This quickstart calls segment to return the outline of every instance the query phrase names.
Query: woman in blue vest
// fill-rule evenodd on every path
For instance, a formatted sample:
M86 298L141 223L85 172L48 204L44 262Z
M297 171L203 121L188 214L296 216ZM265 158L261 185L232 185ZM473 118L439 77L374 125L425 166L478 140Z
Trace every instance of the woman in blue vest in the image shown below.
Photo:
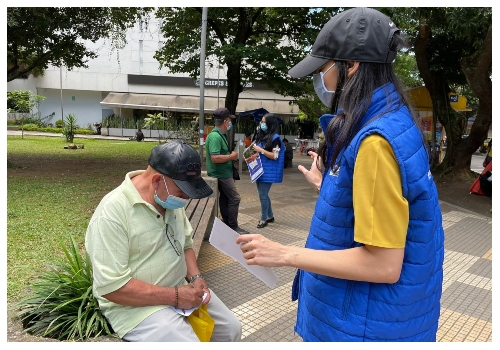
M312 48L312 53L290 70L289 74L295 78L312 75L316 93L322 102L331 109L331 114L320 117L320 124L325 133L325 144L316 153L310 152L313 162L310 169L298 166L307 180L319 194L305 247L285 246L259 235L240 236L237 240L249 265L297 267L297 272L292 288L292 300L298 300L297 321L294 330L306 341L436 341L443 278L444 236L436 186L429 168L429 153L415 115L394 73L391 63L404 43L402 34L391 19L376 10L365 8L354 8L335 15L321 30Z
M284 159L285 147L281 139L277 133L278 123L277 117L273 113L268 113L263 116L256 134L254 151L259 152L264 172L256 181L257 188L261 205L261 218L256 228L262 228L268 225L268 223L274 222L274 216L269 195L270 189L273 183L281 183L283 179Z

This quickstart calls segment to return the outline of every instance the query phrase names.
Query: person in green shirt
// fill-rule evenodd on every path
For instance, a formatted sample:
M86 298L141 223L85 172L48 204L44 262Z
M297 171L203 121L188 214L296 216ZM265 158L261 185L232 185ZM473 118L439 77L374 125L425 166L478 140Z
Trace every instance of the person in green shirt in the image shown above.
M215 110L213 117L215 127L206 138L206 159L207 173L209 177L217 178L219 193L219 205L222 218L224 223L232 229L240 234L250 233L238 226L238 215L239 205L241 198L237 190L233 177L233 161L238 160L238 153L230 150L229 144L226 133L232 126L232 120L236 117L230 113L227 108L222 107Z
M201 159L197 151L183 141L173 141L153 148L146 169L129 172L122 183L102 199L89 222L85 239L85 246L91 260L93 271L93 294L99 302L99 307L118 336L126 341L169 342L200 341L183 311L206 304L208 313L216 323L210 341L239 341L241 337L241 323L208 286L200 272L192 245L193 229L184 210L188 198L205 198L214 192L201 176Z

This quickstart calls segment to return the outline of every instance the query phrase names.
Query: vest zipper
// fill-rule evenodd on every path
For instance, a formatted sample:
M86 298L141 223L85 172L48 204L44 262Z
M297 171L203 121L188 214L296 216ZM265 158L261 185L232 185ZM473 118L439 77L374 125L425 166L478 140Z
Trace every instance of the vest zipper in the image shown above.
M352 291L354 282L349 280L346 293L344 300L343 308L342 313L342 320L345 320L347 316L348 312L348 309L350 304L350 300L352 295Z

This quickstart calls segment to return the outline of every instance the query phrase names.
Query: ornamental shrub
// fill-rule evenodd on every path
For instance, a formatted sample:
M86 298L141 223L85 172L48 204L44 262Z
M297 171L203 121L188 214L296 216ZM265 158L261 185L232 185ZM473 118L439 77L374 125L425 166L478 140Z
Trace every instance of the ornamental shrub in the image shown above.
M53 338L60 340L78 340L82 341L102 335L117 337L106 319L102 314L97 301L92 292L92 268L89 255L85 252L85 257L82 256L72 236L71 237L71 245L69 250L61 243L62 249L67 259L66 263L56 267L47 266L47 270L40 271L37 279L30 287L31 291L26 297L12 306L18 310L17 315L22 322L24 329L32 335Z

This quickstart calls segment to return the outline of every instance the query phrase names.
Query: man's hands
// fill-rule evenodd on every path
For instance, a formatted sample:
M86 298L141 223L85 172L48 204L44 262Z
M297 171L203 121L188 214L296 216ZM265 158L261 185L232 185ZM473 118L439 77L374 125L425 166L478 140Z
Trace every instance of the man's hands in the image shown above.
M209 291L199 287L195 287L194 285L189 284L178 288L178 309L190 309L198 306L202 303L204 292ZM209 294L205 300L209 299Z
M236 151L232 151L231 153L227 155L217 154L212 154L211 157L212 162L216 164L220 164L225 163L229 161L237 161L239 156L238 157L238 153Z
M203 289L203 291L207 293L207 296L203 302L203 304L207 304L210 300L210 291L208 287L208 286L203 278L197 278L190 284L194 287Z
M238 153L236 151L232 151L230 155L230 160L231 160L235 161L238 160Z
M319 157L317 153L312 151L307 152L313 161L310 170L307 170L304 166L300 165L298 166L298 170L300 170L304 175L306 179L313 187L316 190L320 187L322 179L322 173L320 169L318 169L317 164L318 158L320 163L321 163L321 157Z

